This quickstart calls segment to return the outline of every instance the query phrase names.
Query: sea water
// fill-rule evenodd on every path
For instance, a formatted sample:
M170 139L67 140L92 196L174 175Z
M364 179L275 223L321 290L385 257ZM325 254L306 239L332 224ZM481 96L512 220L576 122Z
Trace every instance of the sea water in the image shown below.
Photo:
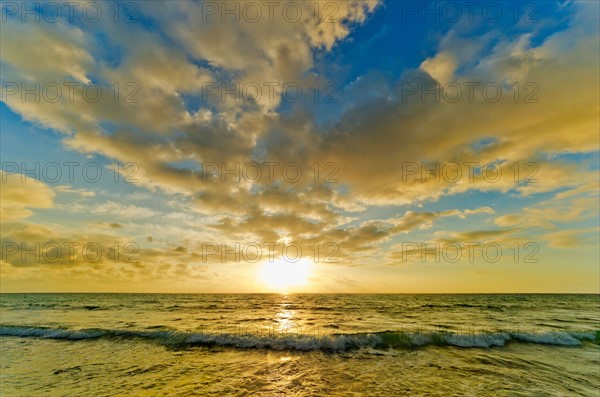
M1 294L0 299L1 396L15 396L319 396L600 396L600 295L477 294L436 295L288 294Z

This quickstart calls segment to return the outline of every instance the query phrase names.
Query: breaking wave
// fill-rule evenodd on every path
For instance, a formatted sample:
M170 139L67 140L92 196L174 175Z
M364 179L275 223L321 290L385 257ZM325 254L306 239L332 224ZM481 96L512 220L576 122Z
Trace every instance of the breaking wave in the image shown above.
M431 345L476 348L503 347L510 342L528 343L559 346L581 346L585 341L600 344L600 331L572 332L553 332L533 333L517 332L463 333L441 332L400 332L392 331L351 334L333 334L324 336L288 333L223 333L191 332L172 330L159 330L89 329L55 328L34 326L2 325L0 329L0 336L41 338L61 340L120 339L138 339L151 341L165 345L181 347L190 346L222 346L236 348L255 348L262 349L340 352L365 348L383 349L416 348Z

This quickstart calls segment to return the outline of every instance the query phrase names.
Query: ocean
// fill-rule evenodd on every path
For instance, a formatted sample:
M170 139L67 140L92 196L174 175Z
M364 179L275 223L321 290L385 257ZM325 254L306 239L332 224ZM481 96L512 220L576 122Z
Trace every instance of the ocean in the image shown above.
M600 396L600 295L522 294L399 294L389 295L343 294L1 294L0 306L1 396Z

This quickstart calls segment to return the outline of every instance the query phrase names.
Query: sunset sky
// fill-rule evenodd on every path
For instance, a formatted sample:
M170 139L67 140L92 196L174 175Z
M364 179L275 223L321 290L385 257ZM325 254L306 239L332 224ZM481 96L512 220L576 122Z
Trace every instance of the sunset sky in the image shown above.
M71 19L66 8L25 10L22 2L4 2L1 26L1 292L425 292L599 292L599 44L599 2L591 1L487 2L471 9L463 2L422 2L376 1L256 2L250 7L242 2L79 2Z

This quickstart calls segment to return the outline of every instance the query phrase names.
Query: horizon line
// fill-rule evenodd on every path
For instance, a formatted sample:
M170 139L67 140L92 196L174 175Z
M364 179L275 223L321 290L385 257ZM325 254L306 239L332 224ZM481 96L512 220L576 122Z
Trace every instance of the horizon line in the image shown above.
M105 292L39 292L0 292L0 295L19 294L130 294L158 294L165 295L600 295L600 291L594 292Z

